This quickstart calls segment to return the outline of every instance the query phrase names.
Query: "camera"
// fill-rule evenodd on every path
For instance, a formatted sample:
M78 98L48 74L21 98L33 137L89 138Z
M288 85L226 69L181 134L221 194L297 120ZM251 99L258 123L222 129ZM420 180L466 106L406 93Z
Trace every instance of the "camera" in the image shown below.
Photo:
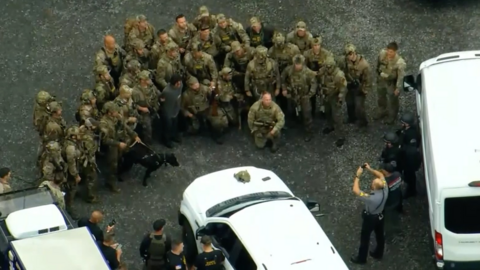
M364 164L360 166L362 167L360 168L365 169L367 165L365 164Z
M113 220L107 225L110 227L114 226L116 224L116 220L115 219L111 219Z

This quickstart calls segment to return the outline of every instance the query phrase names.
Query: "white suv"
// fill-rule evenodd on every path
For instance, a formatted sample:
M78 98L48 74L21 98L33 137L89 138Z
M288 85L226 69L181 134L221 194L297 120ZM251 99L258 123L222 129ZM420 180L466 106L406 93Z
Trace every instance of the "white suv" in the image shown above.
M179 223L183 228L183 235L187 256L190 262L202 251L199 239L201 235L208 235L212 237L214 247L222 250L226 257L225 266L226 270L240 269L245 270L305 269L342 270L349 270L311 212L319 211L319 204L313 201L305 202L294 196L292 192L276 174L271 171L254 167L239 167L212 173L198 178L191 183L184 193L179 212ZM246 170L250 174L250 181L245 183L238 181L233 174Z

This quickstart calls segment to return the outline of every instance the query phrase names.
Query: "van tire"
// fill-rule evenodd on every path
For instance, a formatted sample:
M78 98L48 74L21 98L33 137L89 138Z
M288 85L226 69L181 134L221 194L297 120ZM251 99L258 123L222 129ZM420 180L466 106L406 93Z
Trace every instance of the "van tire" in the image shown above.
M198 254L196 239L189 222L183 215L182 218L182 225L183 223L182 230L182 240L184 244L185 248L185 255L186 261L189 266L192 266Z

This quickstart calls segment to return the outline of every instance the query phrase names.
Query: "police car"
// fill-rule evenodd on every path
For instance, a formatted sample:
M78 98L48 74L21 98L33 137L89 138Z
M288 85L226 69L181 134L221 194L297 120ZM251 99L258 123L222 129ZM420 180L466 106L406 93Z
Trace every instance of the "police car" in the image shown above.
M429 209L431 247L435 265L439 269L480 269L480 220L477 216L480 212L480 125L478 119L480 112L480 81L477 76L480 69L480 51L463 51L443 54L421 63L416 79L413 75L405 76L404 83L404 90L416 92L417 115L422 137L423 162Z
M222 250L226 257L225 266L226 270L240 269L251 270L273 270L277 269L288 270L312 269L335 270L348 270L346 265L312 214L312 212L319 211L319 204L313 201L303 201L295 196L285 184L274 172L254 167L239 167L216 172L195 179L187 188L184 193L179 212L179 223L182 227L184 240L187 256L190 260L202 251L200 237L204 235L211 236L214 247ZM234 175L244 171L248 172L249 181L239 181Z
M47 188L32 188L0 195L0 249L1 269L20 270L38 270L42 269L55 270L74 269L97 270L108 270L109 268L91 234L87 228L75 228L73 221L70 216L61 209Z

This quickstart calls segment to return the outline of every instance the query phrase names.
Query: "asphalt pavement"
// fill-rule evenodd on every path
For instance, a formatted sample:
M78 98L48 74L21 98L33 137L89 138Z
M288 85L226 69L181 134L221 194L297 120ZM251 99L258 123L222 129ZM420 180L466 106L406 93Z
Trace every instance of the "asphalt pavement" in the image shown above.
M81 89L93 87L92 67L95 53L101 46L103 34L113 33L119 42L123 42L123 25L126 17L144 13L155 27L169 29L178 13L183 13L191 20L200 4L208 5L213 13L224 13L245 24L251 15L258 16L270 25L285 31L292 29L297 19L305 20L312 32L322 34L325 47L339 54L346 42L353 42L372 64L376 64L377 54L389 41L397 41L410 73L415 72L422 61L445 52L479 49L480 2L471 1L413 0L354 0L294 1L288 0L244 1L212 1L197 2L188 0L166 1L141 0L81 1L66 0L60 1L2 0L0 22L0 166L8 166L25 179L35 179L35 160L38 138L32 126L32 111L35 92L45 88L64 102L64 115L71 124ZM208 138L197 137L187 138L174 151L182 165L178 168L164 167L155 172L148 188L144 188L137 176L144 170L135 167L131 179L121 184L122 194L113 195L101 189L101 204L88 205L78 200L78 206L82 214L87 215L94 209L104 210L107 215L106 221L116 218L118 239L123 245L124 253L123 257L132 269L140 269L140 261L137 249L142 236L151 229L151 223L158 218L168 219L167 232L171 235L178 235L177 212L183 190L197 177L215 171L239 165L250 165L274 170L296 194L319 200L324 215L319 222L346 262L358 249L361 205L351 193L352 176L359 164L376 161L383 144L381 137L384 132L395 128L372 122L367 132L362 132L353 127L348 127L348 140L343 149L336 149L333 137L321 135L323 124L318 118L315 122L316 136L310 143L303 142L301 126L291 129L284 133L284 144L277 154L256 151L246 131L232 130L223 146L217 146ZM369 260L368 265L361 267L349 265L351 269L414 270L431 269L428 236L428 223L426 196L408 200L405 207L408 213L402 220L405 237L395 244L387 246L388 250L382 263ZM413 95L402 93L401 103L402 111L413 111L415 107ZM377 96L372 92L367 99L370 119ZM18 180L12 184L16 189L28 185ZM154 145L159 152L168 151L160 145Z

